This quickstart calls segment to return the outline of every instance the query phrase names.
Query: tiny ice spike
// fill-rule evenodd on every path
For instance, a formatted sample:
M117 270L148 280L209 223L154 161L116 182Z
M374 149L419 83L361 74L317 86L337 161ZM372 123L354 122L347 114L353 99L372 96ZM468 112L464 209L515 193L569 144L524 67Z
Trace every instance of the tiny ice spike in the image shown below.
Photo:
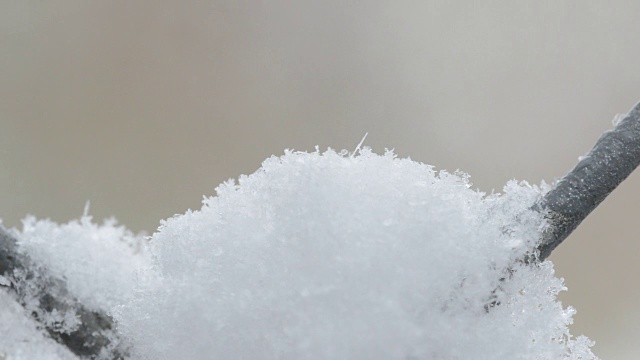
M331 151L310 153L286 151L284 156L268 158L256 173L218 186L216 197L206 198L201 209L166 220L150 240L152 265L140 271L134 295L113 309L119 333L130 342L132 359L328 359L595 359L589 348L592 344L586 337L573 338L567 330L575 310L562 307L555 296L565 289L549 261L527 265L521 261L529 250L535 248L546 220L531 208L544 191L524 183L509 182L502 193L488 195L472 190L465 173L435 172L431 166L396 157L391 151L379 156L365 146L358 155ZM500 301L500 305L486 312L487 301Z

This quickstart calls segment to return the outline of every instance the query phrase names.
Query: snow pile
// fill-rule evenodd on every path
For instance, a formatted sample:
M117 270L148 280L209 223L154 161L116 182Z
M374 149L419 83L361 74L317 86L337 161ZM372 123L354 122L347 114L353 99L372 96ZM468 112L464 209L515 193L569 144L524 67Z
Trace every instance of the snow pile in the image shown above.
M405 159L397 159L391 151L379 156L364 147L357 156L332 151L309 153L287 151L284 156L267 159L256 173L218 186L216 197L205 198L202 209L167 219L149 242L110 221L97 226L88 215L64 225L27 218L22 232L14 231L20 252L29 256L34 268L0 278L0 359L73 359L77 358L45 335L41 323L61 333L73 331L80 320L72 307L76 298L86 307L114 316L119 334L130 346L129 359L513 359L594 359L588 338L573 338L568 330L574 310L562 307L555 297L564 287L561 279L555 277L549 260L534 266L521 262L534 246L545 223L541 215L529 209L543 191L525 183L509 182L502 193L488 195L472 190L465 173L435 172L432 167ZM69 299L66 311L42 309L43 292L51 291L50 279L63 280L65 293L54 294L56 298ZM28 316L34 312L40 324Z
M257 172L217 187L217 196L205 199L202 209L166 220L149 243L154 265L138 281L136 293L114 311L120 333L133 343L132 359L530 359L593 359L587 338L572 339L567 328L575 311L562 308L555 295L564 289L562 280L554 277L551 262L528 266L519 261L534 247L544 223L541 215L529 209L542 191L524 183L508 183L502 195L487 195L473 191L465 174L436 173L430 166L395 157L390 151L380 157L365 147L357 157L332 151L309 153L291 152L266 160Z

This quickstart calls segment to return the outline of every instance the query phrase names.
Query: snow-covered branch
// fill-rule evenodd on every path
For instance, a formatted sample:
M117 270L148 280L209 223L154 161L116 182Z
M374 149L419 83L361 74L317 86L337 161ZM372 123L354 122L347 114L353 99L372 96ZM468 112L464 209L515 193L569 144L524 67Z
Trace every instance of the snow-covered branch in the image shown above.
M19 252L16 239L5 229L0 225L0 276L4 279L3 285L10 288L20 303L31 311L52 338L65 346L72 352L79 356L94 358L105 349L115 346L114 342L117 338L112 330L113 324L111 317L99 311L91 310L68 293L65 282L61 279L48 275L44 269L39 269L39 264L34 264L28 256ZM69 330L62 329L59 319L43 319L53 313L62 315L67 314L75 318L75 325ZM30 286L26 287L15 281L15 275L21 278L29 280ZM37 308L31 308L25 303L35 301ZM115 359L120 358L117 349L110 354L116 354Z

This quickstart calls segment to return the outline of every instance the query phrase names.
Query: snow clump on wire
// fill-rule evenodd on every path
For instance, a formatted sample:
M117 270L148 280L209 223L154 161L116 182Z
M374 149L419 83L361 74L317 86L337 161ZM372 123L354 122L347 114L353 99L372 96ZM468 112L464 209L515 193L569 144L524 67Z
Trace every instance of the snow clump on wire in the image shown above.
M529 209L542 191L526 184L508 183L502 195L485 195L471 189L466 174L436 173L431 166L396 157L391 151L379 156L364 148L357 157L329 150L323 153L286 152L284 156L267 159L256 173L218 186L216 196L205 199L202 209L166 220L150 241L154 272L159 282L140 285L134 299L120 307L116 313L120 331L135 344L136 356L147 359L358 359L592 359L587 338L572 339L567 328L574 310L562 308L555 295L564 289L562 280L554 277L551 262L528 266L519 261L534 247L545 221L540 214Z
M589 349L592 344L586 337L573 338L568 329L575 310L563 307L555 296L565 289L561 278L555 278L551 261L528 265L521 260L535 247L546 221L530 207L543 195L544 189L513 181L508 183L501 194L486 194L473 190L466 174L435 171L431 166L399 158L389 151L381 156L364 147L358 155L332 151L310 153L286 151L284 156L268 158L256 173L218 186L217 196L204 199L202 208L165 220L140 254L151 257L135 266L135 277L124 271L113 273L136 283L99 276L96 280L114 288L114 294L96 291L97 299L91 299L91 290L75 283L71 287L88 303L104 307L114 316L119 334L130 344L130 359L573 359L596 359ZM101 256L118 263L117 251L101 251ZM122 293L119 284L134 287ZM64 254L66 246L56 250Z

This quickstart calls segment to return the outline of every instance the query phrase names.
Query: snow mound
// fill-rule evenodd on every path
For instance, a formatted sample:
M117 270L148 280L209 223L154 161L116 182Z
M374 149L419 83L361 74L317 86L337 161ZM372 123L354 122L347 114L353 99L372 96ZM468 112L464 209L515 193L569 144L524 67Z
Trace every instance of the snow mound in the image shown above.
M562 280L555 277L550 261L528 266L521 261L534 246L545 223L541 215L529 209L543 191L525 183L509 182L502 193L487 195L473 190L465 173L435 172L431 166L396 157L391 151L379 156L366 147L356 156L332 151L309 153L286 151L284 156L268 158L256 173L218 186L217 196L204 199L202 209L166 220L150 240L152 266L136 278L136 288L131 296L115 296L125 301L113 311L121 334L131 342L133 359L558 359L596 359L588 348L592 345L586 337L573 338L568 330L574 310L562 307L555 296L565 289ZM122 290L105 278L98 280L118 292ZM112 301L105 298L97 302L111 305Z

